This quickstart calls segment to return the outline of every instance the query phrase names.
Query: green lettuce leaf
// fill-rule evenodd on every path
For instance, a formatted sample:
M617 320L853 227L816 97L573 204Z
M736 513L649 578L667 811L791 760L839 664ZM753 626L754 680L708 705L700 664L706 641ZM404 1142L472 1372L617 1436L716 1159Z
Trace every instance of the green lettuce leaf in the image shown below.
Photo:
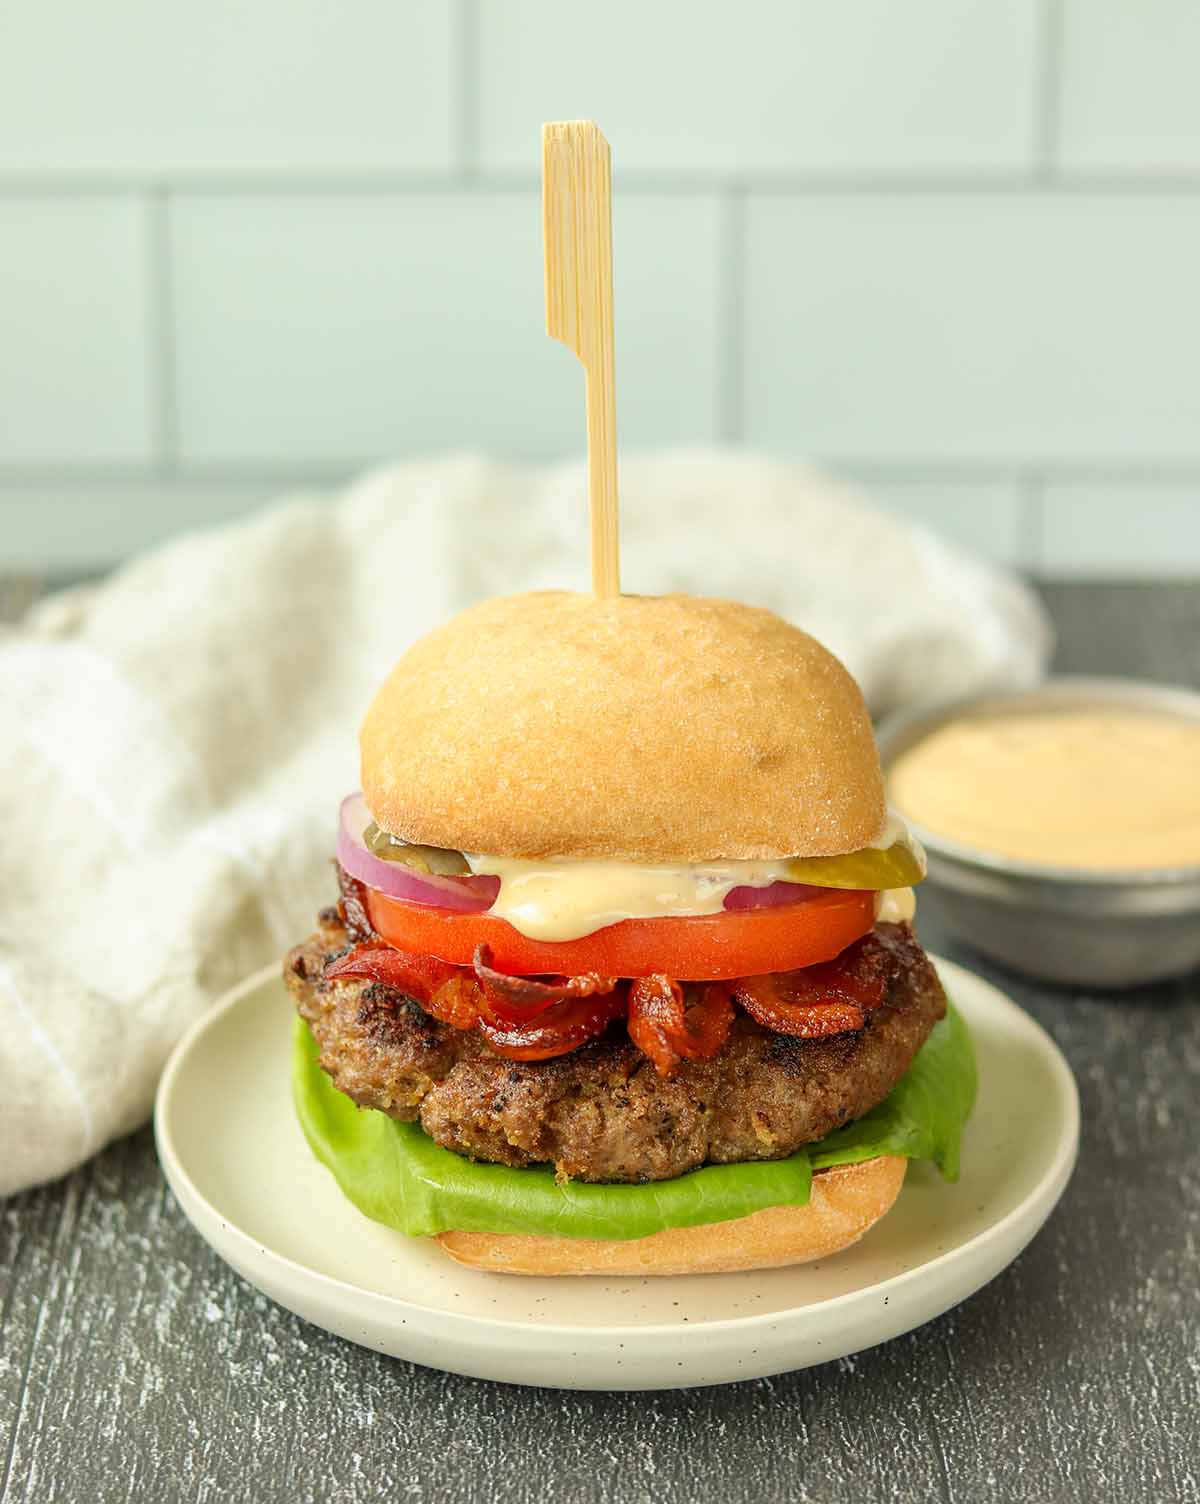
M890 1154L933 1159L948 1178L956 1177L962 1129L974 1098L976 1074L970 1039L960 1017L951 1008L890 1096L868 1115L784 1160L706 1166L672 1180L639 1185L558 1184L550 1166L520 1169L470 1161L434 1144L419 1127L358 1106L336 1089L317 1061L317 1049L306 1024L297 1018L293 1045L293 1095L300 1124L316 1157L332 1171L344 1194L367 1216L414 1236L461 1230L617 1239L639 1238L667 1228L730 1220L770 1206L807 1203L813 1169Z
M969 1034L961 1016L950 1004L945 1018L935 1027L910 1068L886 1099L864 1116L837 1130L807 1149L814 1170L888 1154L934 1161L946 1180L958 1179L962 1130L973 1106L977 1088L977 1071Z

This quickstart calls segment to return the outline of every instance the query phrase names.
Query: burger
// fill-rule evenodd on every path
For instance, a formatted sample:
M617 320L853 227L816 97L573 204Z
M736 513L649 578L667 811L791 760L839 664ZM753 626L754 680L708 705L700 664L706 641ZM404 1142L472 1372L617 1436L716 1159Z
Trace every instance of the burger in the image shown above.
M484 601L423 638L402 657L370 706L360 735L362 792L343 801L337 840L339 897L283 966L298 1011L292 1072L298 1118L313 1150L362 1212L484 1270L537 1275L725 1272L804 1262L834 1253L859 1239L895 1202L910 1159L929 1159L953 1179L976 1081L970 1042L911 926L923 853L887 808L870 718L851 674L815 639L766 610L685 595L612 598L549 591Z

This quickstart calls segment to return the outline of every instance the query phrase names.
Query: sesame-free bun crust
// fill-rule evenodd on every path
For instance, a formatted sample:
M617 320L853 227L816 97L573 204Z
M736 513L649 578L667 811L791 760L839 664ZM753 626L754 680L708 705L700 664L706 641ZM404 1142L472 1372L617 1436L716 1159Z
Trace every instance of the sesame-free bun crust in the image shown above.
M614 1241L453 1231L438 1235L437 1242L457 1262L492 1272L541 1276L560 1275L653 1276L735 1272L805 1263L834 1254L854 1243L893 1206L908 1166L905 1158L888 1156L818 1172L813 1179L810 1200L804 1207L771 1207L734 1220L688 1228L669 1229L641 1239Z
M527 859L550 857L679 862L839 854L859 849L877 839L886 821L883 786L871 724L860 691L843 665L814 639L770 612L732 602L679 595L606 599L558 591L490 599L452 619L415 644L398 663L370 706L360 737L365 801L379 825L405 841Z

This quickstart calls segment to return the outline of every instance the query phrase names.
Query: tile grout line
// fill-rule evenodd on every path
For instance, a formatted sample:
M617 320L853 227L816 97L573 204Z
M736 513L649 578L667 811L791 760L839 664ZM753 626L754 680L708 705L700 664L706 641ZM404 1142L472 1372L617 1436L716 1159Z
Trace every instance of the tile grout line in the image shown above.
M731 187L720 198L718 289L718 307L716 323L716 379L714 412L715 432L722 443L740 444L744 437L747 288L747 196L741 188Z
M152 385L151 397L154 428L154 475L156 479L174 477L178 462L178 428L174 310L174 291L171 268L170 219L170 189L160 186L151 191L147 199L149 222L149 293L150 321L148 361Z
M987 481L1013 482L1028 474L1060 482L1124 485L1134 483L1156 486L1192 485L1200 476L1200 455L1166 463L1152 457L1143 462L1100 458L1077 458L1060 459L1016 455L1009 457L992 456L963 460L927 455L910 456L835 453L819 450L808 456L813 463L852 475L899 482L937 480L945 483Z
M452 45L455 53L452 70L457 97L453 103L452 131L454 140L455 186L472 185L480 176L481 145L479 95L482 74L480 64L480 15L477 0L456 0L454 32Z
M710 173L622 169L618 192L627 195L701 196L735 191L773 196L818 197L958 197L1001 198L1030 194L1200 197L1200 171L1055 170L1050 175L1032 171L957 173L814 172ZM87 198L163 192L172 197L282 197L478 193L533 193L541 187L539 173L467 166L448 171L387 170L202 172L184 171L161 174L13 174L0 170L0 199ZM467 94L465 118L455 123L456 149L464 158L477 151L477 88ZM1057 134L1057 121L1047 121L1044 128L1049 136Z
M912 460L815 453L800 454L767 444L758 448L782 461L803 459L829 472L867 483L966 485L994 483L1021 486L1032 477L1039 486L1054 483L1107 487L1192 488L1200 484L1200 457L1174 464L1030 460L1016 455L1010 460L985 460L973 464L924 456ZM5 491L29 491L113 488L153 491L164 486L179 490L255 489L263 485L325 486L345 484L355 473L379 459L345 456L295 469L283 463L245 461L180 463L176 456L169 471L141 465L102 467L0 467L0 504ZM552 457L533 458L531 464L553 463Z
M1028 573L1038 574L1044 566L1045 510L1047 504L1046 489L1046 477L1038 471L1028 471L1020 479L1019 545L1018 554L1022 566Z
M1064 0L1042 0L1039 14L1036 65L1034 74L1033 127L1034 173L1039 184L1059 186L1059 161L1061 141L1061 103L1065 23Z

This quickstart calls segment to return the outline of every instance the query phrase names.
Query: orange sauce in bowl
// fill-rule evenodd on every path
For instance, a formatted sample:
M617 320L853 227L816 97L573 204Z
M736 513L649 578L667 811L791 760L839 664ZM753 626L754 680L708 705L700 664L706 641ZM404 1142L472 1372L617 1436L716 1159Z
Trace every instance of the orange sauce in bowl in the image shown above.
M983 851L1031 863L1096 870L1133 871L1200 865L1200 721L1167 713L1119 707L999 711L946 723L900 755L888 773L888 799L901 813L931 833Z

